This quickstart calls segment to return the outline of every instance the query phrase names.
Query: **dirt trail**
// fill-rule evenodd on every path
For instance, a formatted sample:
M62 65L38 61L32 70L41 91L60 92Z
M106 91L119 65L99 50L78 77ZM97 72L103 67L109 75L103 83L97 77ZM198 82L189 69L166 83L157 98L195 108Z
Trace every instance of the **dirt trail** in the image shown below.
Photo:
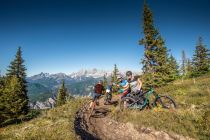
M117 139L124 140L191 140L191 138L186 138L182 136L176 135L174 134L173 136L166 133L167 132L153 130L149 128L143 128L143 127L139 130L135 129L134 125L127 123L126 124L118 122L112 119L111 120L110 111L110 105L103 105L103 99L100 100L100 104L101 105L96 108L96 113L89 120L88 117L88 111L85 111L83 107L77 112L75 122L75 129L77 136L78 134L78 139L87 140L99 140L97 139L106 140L119 140Z

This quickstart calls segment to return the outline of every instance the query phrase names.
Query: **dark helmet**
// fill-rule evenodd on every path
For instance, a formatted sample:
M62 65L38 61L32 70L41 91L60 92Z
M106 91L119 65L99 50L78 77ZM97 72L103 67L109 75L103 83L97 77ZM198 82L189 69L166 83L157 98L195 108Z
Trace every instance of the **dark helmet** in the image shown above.
M127 71L126 74L126 76L132 76L132 72L131 71Z
M103 80L99 80L99 82L97 83L103 84Z

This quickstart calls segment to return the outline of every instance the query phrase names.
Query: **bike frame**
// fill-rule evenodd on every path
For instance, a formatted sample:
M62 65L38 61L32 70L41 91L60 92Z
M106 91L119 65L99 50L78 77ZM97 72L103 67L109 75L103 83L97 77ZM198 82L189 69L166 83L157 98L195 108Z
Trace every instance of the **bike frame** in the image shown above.
M140 99L137 100L133 103L129 105L129 108L139 109L143 109L144 108L148 105L149 105L149 98L153 93L154 95L154 89L152 88L150 88L150 90L142 95L139 97L138 98ZM138 100L139 102L141 97L142 98L144 95L144 94L146 95L144 102L142 105L138 105ZM154 103L159 97L159 95L157 94L155 94L155 98ZM155 106L153 102L153 108Z

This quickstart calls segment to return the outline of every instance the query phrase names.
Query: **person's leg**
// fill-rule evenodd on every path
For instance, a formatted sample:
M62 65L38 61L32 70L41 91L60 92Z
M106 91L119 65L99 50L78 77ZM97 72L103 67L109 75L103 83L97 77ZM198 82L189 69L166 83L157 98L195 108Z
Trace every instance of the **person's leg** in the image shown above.
M96 105L99 106L99 98L101 95L102 94L98 94L96 97Z
M94 107L94 106L97 96L95 92L92 99L92 102L90 104L89 109L93 107Z
M126 90L122 93L121 100L124 96L125 97L129 94L128 90Z

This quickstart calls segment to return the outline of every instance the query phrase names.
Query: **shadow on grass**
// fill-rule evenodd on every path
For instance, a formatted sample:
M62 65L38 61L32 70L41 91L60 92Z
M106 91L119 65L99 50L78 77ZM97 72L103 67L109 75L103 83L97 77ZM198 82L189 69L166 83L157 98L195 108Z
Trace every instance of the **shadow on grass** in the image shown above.
M1 122L0 123L0 128L3 127L5 127L9 125L15 124L19 124L23 122L29 121L33 119L38 117L40 115L41 111L39 110L30 110L28 114L20 118L13 118L7 119Z
M105 105L112 105L117 106L119 102L116 100L112 101L110 101L103 104Z
M90 117L97 118L102 118L107 116L110 111L110 109L104 108L98 108L97 110L96 108L94 114Z

